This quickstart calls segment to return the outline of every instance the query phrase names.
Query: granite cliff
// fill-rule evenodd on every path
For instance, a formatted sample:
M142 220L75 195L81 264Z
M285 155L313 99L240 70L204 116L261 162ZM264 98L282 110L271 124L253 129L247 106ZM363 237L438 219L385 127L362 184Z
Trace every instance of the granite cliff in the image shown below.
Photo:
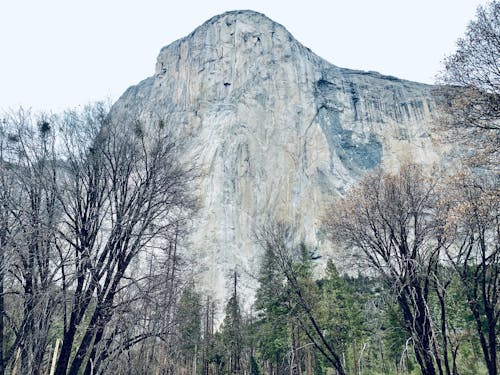
M285 219L295 224L301 238L324 253L331 251L321 236L319 221L324 203L334 195L341 194L364 173L380 165L390 170L406 159L428 164L438 159L437 148L430 132L434 103L430 93L432 86L407 81L373 72L356 71L337 67L319 57L302 45L283 27L261 14L251 11L232 11L212 18L187 36L163 48L158 57L155 74L127 90L112 108L112 117L119 121L137 119L149 124L161 122L169 126L183 144L182 159L196 161L203 173L198 185L201 207L190 242L191 250L197 253L199 262L210 270L205 273L206 285L220 293L224 284L224 271L234 268L251 269L257 264L259 251L252 239L254 230L268 219Z

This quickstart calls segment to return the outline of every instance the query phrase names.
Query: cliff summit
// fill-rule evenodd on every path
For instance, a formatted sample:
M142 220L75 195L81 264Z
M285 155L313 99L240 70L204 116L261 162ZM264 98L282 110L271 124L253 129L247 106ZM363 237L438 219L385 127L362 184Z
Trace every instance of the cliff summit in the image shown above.
M187 36L161 49L156 64L155 74L127 90L112 108L112 118L121 121L136 119L151 124L162 121L183 144L184 150L182 157L185 161L196 160L202 172L198 185L201 207L190 242L190 248L206 268L205 279L210 287L222 292L224 285L224 271L236 268L253 271L258 263L259 250L253 239L254 232L267 220L286 220L294 225L303 241L328 256L332 250L321 234L320 220L324 206L334 196L342 193L364 173L380 166L391 170L407 159L428 165L438 159L438 152L430 133L434 103L431 97L431 86L407 81L373 72L356 71L338 67L319 57L301 44L282 26L259 13L246 10L228 12L211 18Z

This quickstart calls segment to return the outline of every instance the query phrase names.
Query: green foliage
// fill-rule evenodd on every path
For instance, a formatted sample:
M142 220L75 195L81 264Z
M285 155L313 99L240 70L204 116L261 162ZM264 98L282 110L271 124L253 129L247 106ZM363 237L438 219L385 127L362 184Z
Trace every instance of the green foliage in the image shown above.
M341 277L332 261L328 261L325 276L322 280L318 281L321 291L321 299L318 304L318 310L321 314L323 327L328 331L327 337L331 341L345 353L350 343L355 340L360 338L364 330L364 322L360 307L357 302L353 293L346 281Z
M200 345L201 339L201 318L202 310L201 297L198 292L196 292L194 283L190 282L184 290L180 299L177 314L179 321L178 336L178 346L181 356L185 361L189 360L194 356L195 352Z
M256 299L255 304L258 314L258 320L256 324L257 345L259 356L261 360L270 362L279 367L289 348L289 335L288 331L289 311L289 292L286 287L284 277L279 273L275 263L276 261L271 251L267 249L263 257L259 278L259 287L256 293Z
M292 249L275 238L276 242L268 241L279 248L267 247L263 256L255 302L256 320L243 320L235 292L225 308L226 316L220 332L216 360L220 369L228 369L228 373L281 374L298 373L318 375L332 373L334 364L323 351L331 349L339 355L342 367L349 374L418 374L420 366L416 354L416 341L412 331L407 328L403 311L393 287L382 277L340 275L333 262L328 261L323 277L319 279L314 278L315 254L302 245ZM481 346L475 331L475 322L468 307L467 293L457 275L444 265L436 264L435 279L429 279L427 304L440 355L448 358L450 373L486 374L486 368L481 357ZM241 355L241 372L237 372L231 365L234 361L234 346Z
M254 356L250 356L250 365L249 363L250 371L250 375L261 375L261 372L258 364Z
M224 341L222 332L216 332L212 340L210 340L209 345L207 349L207 362L217 369L219 374L225 367L227 362L226 349L223 342Z
M239 368L240 366L241 355L243 350L243 339L242 334L243 326L239 303L237 296L233 295L229 300L226 306L225 317L221 331L222 337L222 342L228 354L228 356L232 363L234 368Z
M343 364L347 374L383 374L395 375L420 373L415 357L412 339L402 327L401 307L397 304L392 293L379 279L361 275L354 276L340 275L333 262L328 261L323 278L313 279L314 257L305 247L299 247L292 263L297 283L309 303L326 338L342 355ZM288 283L276 266L277 259L268 251L263 258L255 304L257 315L246 319L242 318L241 309L233 293L226 306L224 323L211 344L209 360L220 374L231 374L230 364L236 352L240 353L241 367L239 373L260 374L290 374L290 366L301 366L302 374L307 374L307 367L314 375L327 374L333 370L317 348L312 344L300 325L298 318L304 318L296 297L291 291ZM481 349L477 338L474 333L474 322L467 307L465 293L458 280L452 279L446 290L448 341L450 357L455 349L457 360L457 368L460 374L482 374L486 372L481 356ZM430 299L430 308L439 310L437 296ZM435 329L439 335L440 323L437 319ZM293 349L296 363L291 363ZM451 273L444 269L439 272Z
M239 373L241 366L241 362L244 344L243 339L244 327L237 290L237 274L235 271L234 276L234 290L232 295L228 301L225 308L225 316L221 330L221 338L225 351L228 369L228 373Z

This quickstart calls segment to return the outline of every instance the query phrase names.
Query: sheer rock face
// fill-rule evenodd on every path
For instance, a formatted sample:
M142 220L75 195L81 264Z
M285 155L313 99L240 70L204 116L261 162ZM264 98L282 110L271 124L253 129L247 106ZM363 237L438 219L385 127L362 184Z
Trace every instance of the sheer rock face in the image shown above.
M319 224L324 206L334 196L342 193L364 173L380 165L390 169L396 168L403 160L414 160L428 165L437 159L438 149L431 138L430 127L434 104L430 94L431 86L402 80L372 72L360 72L337 67L325 61L300 44L285 28L261 14L250 11L235 11L216 16L187 36L162 49L159 55L155 75L128 89L113 107L112 116L117 121L141 120L152 132L160 121L170 127L184 145L183 160L195 160L203 173L199 183L201 207L190 243L201 264L208 268L205 284L220 296L224 283L224 272L233 268L255 270L260 251L253 241L253 232L268 219L284 219L295 225L302 240L326 254L331 251L322 238Z

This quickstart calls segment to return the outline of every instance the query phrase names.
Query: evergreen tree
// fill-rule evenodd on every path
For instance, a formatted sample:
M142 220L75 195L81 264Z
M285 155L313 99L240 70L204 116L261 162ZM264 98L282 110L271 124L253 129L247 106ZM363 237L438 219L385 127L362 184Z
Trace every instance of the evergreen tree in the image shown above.
M361 307L357 302L353 293L348 284L340 275L333 262L329 260L326 268L325 277L318 282L321 290L321 299L318 304L317 308L321 323L327 332L326 338L345 355L351 354L347 356L351 365L353 375L359 372L358 366L359 362L357 347L365 330L363 317Z
M227 303L225 310L225 316L221 332L222 336L222 340L227 354L227 369L229 374L239 374L241 371L241 362L243 350L243 322L237 290L237 282L238 276L236 270L234 273L234 288L231 296Z
M284 363L283 358L285 357L289 347L288 332L289 310L287 305L289 296L285 286L285 279L276 266L275 262L275 258L271 250L266 248L262 260L259 278L259 287L256 293L256 297L255 306L258 312L257 333L257 345L260 358L271 372L279 373L283 372Z
M187 367L196 366L198 350L199 350L201 341L201 327L202 311L201 298L200 294L196 292L194 282L190 281L184 290L180 299L177 313L179 326L178 329L178 347L180 359L183 366Z
M301 372L304 367L308 373L312 371L312 356L308 351L312 345L339 374L345 374L337 348L327 339L325 327L321 325L320 314L316 311L320 296L319 289L313 278L313 261L318 258L304 245L294 246L292 241L293 235L290 227L282 223L278 223L262 229L259 240L265 252L260 278L260 287L257 293L256 307L262 312L261 356L270 363L269 372L280 374L285 373L283 366L288 365L288 372Z

